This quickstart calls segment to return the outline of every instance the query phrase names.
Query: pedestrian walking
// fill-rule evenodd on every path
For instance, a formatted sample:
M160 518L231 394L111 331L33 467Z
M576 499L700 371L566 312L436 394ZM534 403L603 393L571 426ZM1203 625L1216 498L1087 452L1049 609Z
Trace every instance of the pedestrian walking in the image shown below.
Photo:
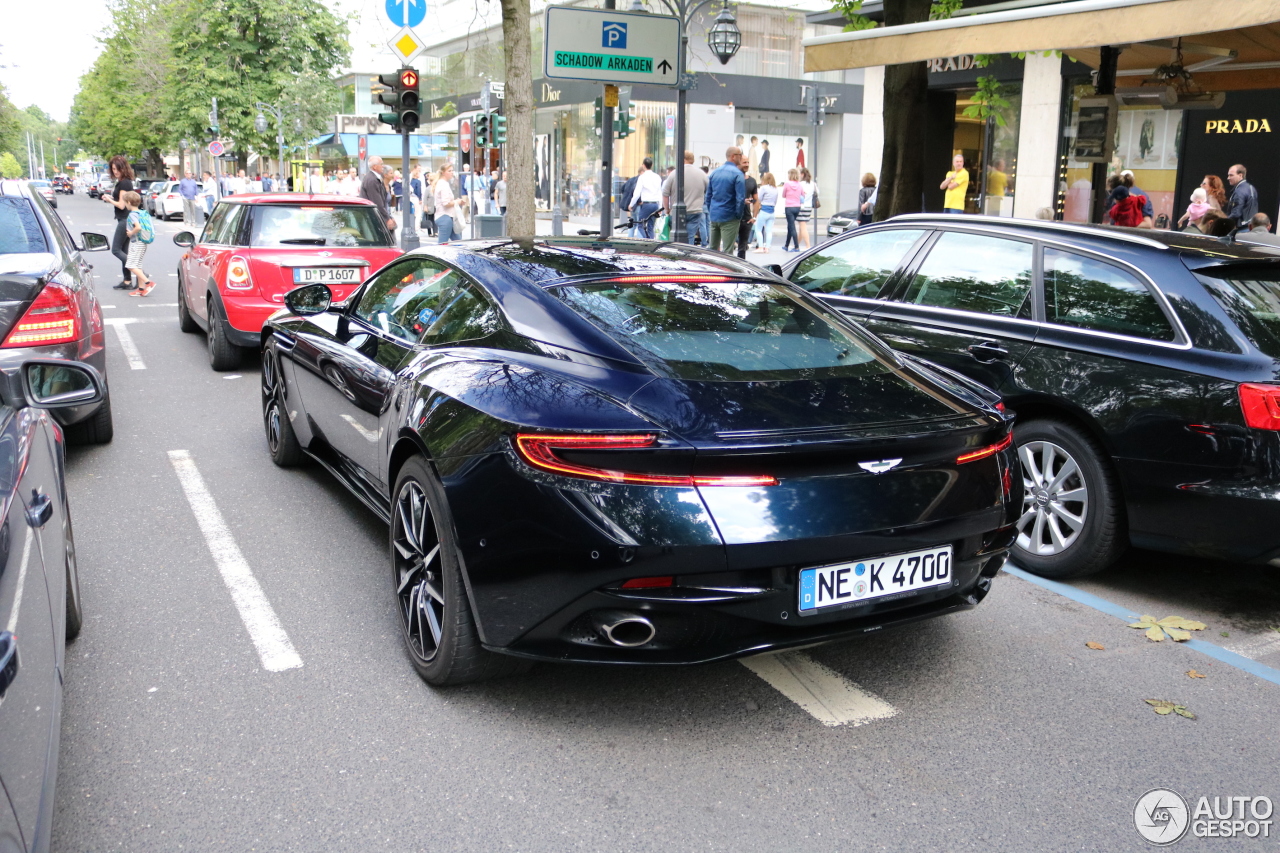
M759 207L758 198L758 183L756 179L748 174L750 164L744 156L740 161L740 167L744 176L744 189L745 193L742 213L737 238L737 255L740 259L745 260L754 224L756 220Z
M710 175L703 205L711 224L710 248L717 251L732 252L739 230L745 198L745 181L741 168L742 151L737 147L733 145L726 150L726 161Z
M127 206L122 197L124 193L134 191L134 173L126 157L117 154L109 160L108 169L115 183L111 194L102 197L104 201L113 205L116 226L111 245L111 253L120 260L122 272L122 282L113 285L113 289L130 290L134 287L130 280L130 272L127 264L128 254L128 242L126 221L128 214Z
M800 183L800 173L798 169L793 168L788 170L788 179L782 187L782 194L787 230L786 238L784 242L784 252L792 251L799 252L799 241L797 223L803 197L803 190Z
M877 179L873 173L868 172L863 175L858 196L858 225L867 225L873 221L874 213L874 203L872 199L876 195Z
M327 192L328 186L322 171L320 168L314 168L307 177L305 183L305 192L312 194L323 194Z
M387 183L384 179L382 158L375 154L368 162L368 171L360 183L359 196L372 202L378 209L380 217L384 222L389 230L394 232L396 224L390 213L388 202L388 194Z
M126 259L126 267L133 277L133 286L126 295L144 297L149 295L156 283L143 272L142 263L147 249L154 239L154 226L148 212L142 208L142 198L136 191L128 191L122 195L126 208L126 235L129 241Z
M411 199L411 214L413 222L418 223L422 214L423 192L423 184L420 164L415 163L410 171L409 188Z
M773 227L776 216L776 210L780 195L774 176L769 172L764 172L761 177L757 192L758 209L753 240L756 245L755 251L759 253L766 253L770 251L773 237Z
M653 168L653 159L645 156L635 185L633 202L635 211L633 217L640 227L639 236L645 239L654 239L654 219L660 208L661 200L661 181Z
M1142 209L1145 198L1141 195L1131 194L1128 189L1122 183L1115 191L1116 202L1108 212L1113 224L1123 227L1138 227L1144 219Z
M505 169L499 174L495 171L496 179L494 183L494 198L499 214L505 216L507 212L507 173Z
M1120 173L1122 183L1126 188L1130 196L1137 196L1141 198L1143 220L1135 227L1148 228L1153 228L1154 215L1153 206L1148 193L1136 186L1134 174L1131 170L1125 170Z
M437 173L427 173L426 182L424 187L423 208L420 225L428 236L435 236L437 232L436 217L435 184L438 178Z
M1256 189L1246 179L1247 169L1242 165L1236 164L1229 169L1227 177L1228 183L1233 187L1226 211L1227 216L1235 221L1236 227L1246 227L1258 210L1258 201Z
M435 212L434 220L440 243L446 243L461 235L460 228L454 221L461 218L464 200L455 197L451 184L453 176L453 164L445 163L442 167L433 189Z
M205 210L204 211L206 218L212 214L213 207L219 196L218 184L211 172L205 169L202 176L202 192Z
M807 168L801 167L800 172L800 183L803 195L800 210L797 216L797 221L799 240L802 245L802 250L810 248L809 223L813 217L813 213L817 198L817 189L810 172Z
M1222 211L1227 207L1227 197L1222 179L1216 175L1205 175L1200 186L1206 191L1208 203L1211 209Z
M969 180L969 174L966 168L963 154L958 153L953 156L953 170L947 172L946 176L940 186L945 192L943 213L954 214L964 214L965 201Z
M683 172L685 215L685 234L687 243L705 247L709 245L709 230L707 218L703 208L708 182L707 174L693 165L695 157L693 151L684 151L682 167ZM662 185L663 204L666 211L673 211L676 174L674 170Z
M179 183L179 193L183 201L183 224L194 228L198 223L196 211L197 196L199 192L199 185L189 169Z

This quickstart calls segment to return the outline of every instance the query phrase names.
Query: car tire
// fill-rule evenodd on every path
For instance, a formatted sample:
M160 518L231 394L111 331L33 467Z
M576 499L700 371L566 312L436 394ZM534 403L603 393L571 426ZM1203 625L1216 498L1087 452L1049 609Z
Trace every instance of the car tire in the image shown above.
M438 687L482 681L526 671L531 664L522 659L490 652L482 647L461 573L461 562L452 521L439 481L424 458L416 455L403 463L394 488L390 529L391 574L405 646L413 666L424 681ZM406 532L407 524L417 530Z
M1014 562L1039 576L1055 579L1079 578L1105 570L1121 556L1127 545L1121 494L1117 477L1101 445L1072 424L1052 419L1039 419L1020 424L1013 431L1024 482L1024 509L1018 521L1018 536L1011 551Z
M186 300L186 290L181 277L181 273L179 273L178 298L178 317L180 330L185 333L194 333L200 330L198 325L190 313Z
M232 343L228 338L215 304L211 302L208 314L208 321L209 325L207 339L210 367L216 371L225 371L237 369L241 364L243 353L242 348Z
M92 415L85 420L63 427L67 444L79 446L111 443L114 431L110 397L109 393Z
M66 607L65 638L68 642L77 638L83 626L83 611L75 549L74 535L69 506L67 505L65 531Z
M262 363L262 398L264 425L269 453L274 463L281 467L294 467L303 463L307 458L300 444L288 416L288 410L283 398L279 368L279 355L274 346L269 344L264 348Z

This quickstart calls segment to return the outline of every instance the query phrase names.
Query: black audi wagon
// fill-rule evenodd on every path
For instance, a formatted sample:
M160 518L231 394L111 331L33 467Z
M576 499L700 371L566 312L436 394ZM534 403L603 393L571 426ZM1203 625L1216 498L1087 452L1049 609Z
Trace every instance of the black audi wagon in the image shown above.
M1280 252L1177 233L971 216L909 215L855 230L796 259L782 271L792 282L818 295L899 351L946 366L998 391L1019 419L1015 437L1024 477L1024 504L1013 554L1021 565L1044 576L1062 578L1089 574L1113 563L1129 543L1150 549L1280 565Z

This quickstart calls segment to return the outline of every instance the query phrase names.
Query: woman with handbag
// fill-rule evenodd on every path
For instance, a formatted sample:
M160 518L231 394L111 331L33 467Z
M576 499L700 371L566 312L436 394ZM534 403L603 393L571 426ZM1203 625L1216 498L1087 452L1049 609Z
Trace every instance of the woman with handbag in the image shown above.
M808 168L800 168L800 184L803 194L800 209L797 220L799 239L803 246L802 251L810 247L809 228L808 223L813 217L813 211L818 205L816 185Z

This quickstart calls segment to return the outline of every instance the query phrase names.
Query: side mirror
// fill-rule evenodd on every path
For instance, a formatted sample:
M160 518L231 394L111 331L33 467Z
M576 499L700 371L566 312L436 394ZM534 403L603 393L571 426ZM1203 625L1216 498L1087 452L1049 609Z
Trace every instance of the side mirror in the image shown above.
M82 247L81 251L101 251L109 249L109 240L101 234L89 232L82 232L81 237L82 243Z
M319 314L328 310L332 303L332 292L329 287L323 284L309 284L291 290L284 297L285 304L289 311L299 316L310 316Z
M181 247L188 248L194 245L196 241L194 234L188 231L183 231L174 235L173 240L174 244Z
M783 271L782 266L779 264L774 263L767 266L768 270L779 277L785 278Z
M42 360L25 360L20 368L23 394L29 406L46 409L55 409L86 405L99 402L105 398L105 383L100 373L89 364L60 360Z

